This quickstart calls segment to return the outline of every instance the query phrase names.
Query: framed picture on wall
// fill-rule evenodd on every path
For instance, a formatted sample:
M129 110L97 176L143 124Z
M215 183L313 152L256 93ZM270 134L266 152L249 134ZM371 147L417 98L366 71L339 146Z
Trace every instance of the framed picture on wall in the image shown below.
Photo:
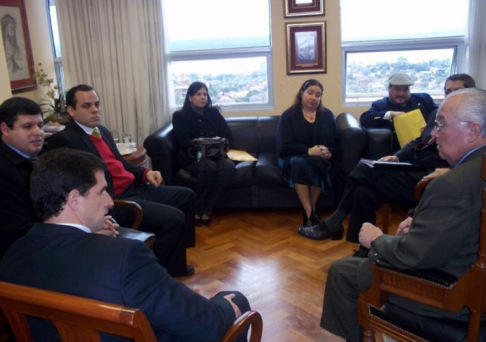
M326 22L320 23L309 23L287 24L287 74L320 73L327 73L326 58Z
M34 72L34 66L31 46L28 27L24 0L0 0L0 23L2 31L2 41L5 53L8 71L12 92L17 93L37 88L36 83L33 76Z
M285 17L287 18L291 17L308 16L317 16L324 15L325 11L324 10L324 0L285 0Z

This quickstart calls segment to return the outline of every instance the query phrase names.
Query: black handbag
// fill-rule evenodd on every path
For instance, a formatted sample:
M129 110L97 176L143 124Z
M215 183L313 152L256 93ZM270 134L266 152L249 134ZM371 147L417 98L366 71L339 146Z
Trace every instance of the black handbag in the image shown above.
M227 157L227 152L229 148L229 142L226 138L218 137L210 138L206 137L202 137L193 139L190 144L188 150L189 155L193 158L196 158L199 162L199 160L208 158L215 160L219 160Z

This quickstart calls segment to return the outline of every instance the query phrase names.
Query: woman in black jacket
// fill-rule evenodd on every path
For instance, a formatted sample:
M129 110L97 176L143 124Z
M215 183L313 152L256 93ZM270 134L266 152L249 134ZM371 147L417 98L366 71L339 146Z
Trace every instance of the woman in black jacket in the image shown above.
M330 184L329 178L331 167L331 162L335 156L337 133L337 127L333 113L322 106L323 85L317 80L311 79L304 82L295 98L294 104L281 115L278 127L277 143L279 156L278 165L289 181L289 185L295 189L304 210L304 219L303 226L311 226L317 224L320 219L316 211L316 206L319 196Z
M196 225L203 225L210 226L213 208L220 195L232 177L235 172L235 165L230 159L226 158L217 160L207 158L199 159L189 153L189 147L192 139L203 137L223 137L231 141L231 132L227 123L217 107L213 107L207 86L201 82L194 82L189 86L182 109L174 113L172 121L175 138L177 144L179 161L183 169L187 171L195 178L196 208Z

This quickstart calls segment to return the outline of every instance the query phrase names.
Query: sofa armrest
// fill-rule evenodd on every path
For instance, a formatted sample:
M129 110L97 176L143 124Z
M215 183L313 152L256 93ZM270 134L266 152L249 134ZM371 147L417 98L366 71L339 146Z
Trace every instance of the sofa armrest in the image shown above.
M362 128L357 118L353 114L347 113L341 113L336 119L339 134L338 135L338 159L343 171L348 175L357 164L364 153L367 143L367 138L366 133Z
M176 178L176 173L179 168L179 164L177 158L176 148L172 130L172 123L169 122L153 133L146 138L143 144L147 152L147 154L151 159L152 169L155 170L160 171L166 185L171 185L175 184Z
M367 135L367 149L366 154L367 158L371 159L376 160L384 156L393 155L393 134L389 129L385 128L372 128L366 129Z

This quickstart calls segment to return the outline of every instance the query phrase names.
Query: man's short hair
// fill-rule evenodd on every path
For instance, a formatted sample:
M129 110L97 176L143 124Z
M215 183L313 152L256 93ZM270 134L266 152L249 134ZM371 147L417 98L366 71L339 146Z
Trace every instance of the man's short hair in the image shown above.
M94 91L97 93L95 89L91 86L85 84L81 84L72 88L67 92L66 97L66 106L71 106L69 107L75 108L76 104L76 100L75 98L76 92L81 91Z
M0 123L4 122L10 129L13 129L14 124L17 120L19 115L43 115L41 107L35 102L29 99L21 97L13 97L6 100L0 105ZM1 130L0 135L1 137Z
M446 90L447 82L450 81L463 81L465 89L466 88L474 88L476 87L475 80L470 75L462 73L463 74L454 74L449 76L445 81L444 86L444 90Z
M486 90L475 88L463 88L465 89L460 89L453 92L445 99L451 98L455 96L464 96L465 100L458 114L458 119L462 121L475 121L481 123L483 132L483 136L486 136Z
M84 197L97 182L95 174L98 171L107 172L106 164L99 158L91 153L77 150L65 149L56 149L43 154L36 163L31 174L31 198L37 216L44 221L52 217L58 216L66 202L69 193L73 190L78 190Z

